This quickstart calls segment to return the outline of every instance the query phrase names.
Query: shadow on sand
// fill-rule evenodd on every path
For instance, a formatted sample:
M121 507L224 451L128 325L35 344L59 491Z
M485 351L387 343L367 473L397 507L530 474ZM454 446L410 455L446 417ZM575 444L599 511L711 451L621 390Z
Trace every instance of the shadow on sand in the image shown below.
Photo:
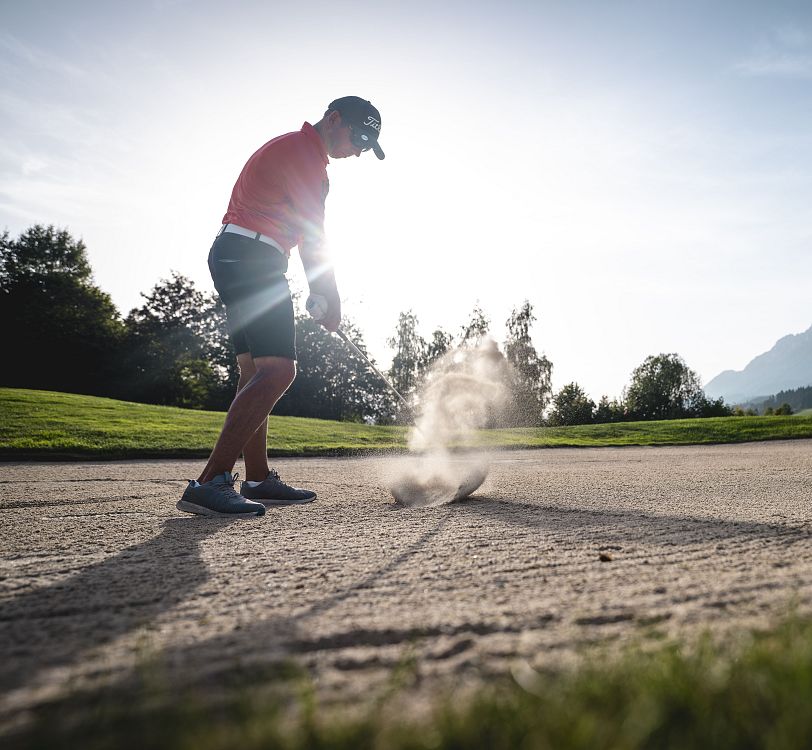
M449 506L425 510L435 516L428 528L413 542L393 553L388 561L350 585L332 592L293 617L271 617L239 629L218 633L207 640L167 649L159 655L170 689L215 687L229 682L246 685L292 659L325 649L407 643L413 638L449 633L448 628L400 629L396 627L365 630L352 624L338 625L322 638L311 632L308 624L403 565L434 541L453 517L468 515L497 526L516 525L538 532L540 538L582 530L585 544L625 544L646 542L662 548L736 539L765 539L781 545L809 544L808 529L778 524L664 515L615 509L600 510L505 500L486 496L476 496ZM0 615L0 629L12 629L12 643L26 643L24 660L10 653L0 687L6 688L26 683L36 671L52 665L74 663L81 654L65 652L58 642L66 627L63 615L83 614L69 621L68 627L84 631L84 647L98 645L147 622L181 601L208 578L199 554L199 543L227 523L203 519L171 519L157 538L130 548L111 559L87 569L65 583L18 598ZM127 674L116 679L109 689L125 693L133 687L133 675ZM29 645L32 637L42 644L35 652ZM470 629L475 635L484 624L473 623ZM69 641L78 635L70 632Z
M174 518L166 521L160 534L147 542L127 548L111 558L86 568L68 580L13 598L0 612L0 643L5 644L6 657L0 671L0 690L9 691L32 683L39 671L77 663L88 649L103 645L132 630L148 624L158 616L183 601L208 579L207 569L200 557L200 542L233 521L196 518ZM207 671L217 671L218 665L233 666L235 655L264 651L255 647L259 642L278 659L281 652L314 650L301 635L308 621L328 611L402 565L430 543L443 529L449 518L448 513L440 513L430 527L383 565L351 585L333 593L291 618L272 618L238 630L230 630L190 647L180 647L161 655L166 667L176 663L180 668L201 661L201 654L206 654Z
M156 537L125 549L112 557L83 569L71 578L20 595L5 603L0 614L0 640L4 654L0 668L0 691L11 690L31 682L40 670L75 663L87 649L107 643L128 632L153 620L161 613L178 604L209 577L200 555L200 542L233 521L196 518L170 518Z
M660 514L611 508L603 510L572 507L571 503L560 505L513 501L485 496L475 497L454 504L457 512L469 514L494 523L514 525L538 530L542 534L570 533L576 527L592 540L607 543L651 543L661 546L687 545L712 541L722 542L737 538L768 539L780 544L810 543L809 529L784 524Z

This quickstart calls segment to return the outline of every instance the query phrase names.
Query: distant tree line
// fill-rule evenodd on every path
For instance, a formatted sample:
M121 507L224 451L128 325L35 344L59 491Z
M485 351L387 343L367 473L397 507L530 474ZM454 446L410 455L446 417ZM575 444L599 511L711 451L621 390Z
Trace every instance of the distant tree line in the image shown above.
M94 284L85 245L65 231L36 224L13 240L7 231L0 235L0 313L3 319L7 355L0 360L0 385L83 393L135 401L200 409L227 410L235 392L238 375L234 352L228 336L224 308L217 295L198 291L191 280L175 272L142 295L144 303L122 318L108 294ZM300 375L280 401L277 413L347 420L390 421L396 413L392 398L363 362L308 317L297 316L296 325ZM343 325L364 351L361 333L350 321Z
M755 400L735 407L734 414L741 415L790 415L797 412L812 408L812 385L794 389L784 390L765 399Z
M174 272L143 295L143 304L122 317L109 296L95 285L84 242L53 226L34 225L13 240L7 231L0 235L0 301L7 355L0 360L0 385L93 394L141 402L214 410L228 409L238 378L234 354L227 332L224 308L217 295L198 291L191 280ZM596 405L575 381L552 393L552 362L535 348L529 331L536 319L531 304L524 300L507 319L499 353L507 372L510 406L491 420L493 426L565 425L689 417L722 416L733 413L721 400L708 400L698 378L677 353L651 356L632 372L630 382L618 400L603 396ZM396 399L356 354L304 314L296 313L298 375L274 413L352 421L388 423L401 417ZM393 336L387 342L395 353L388 374L395 387L407 397L418 388L434 362L456 346L476 346L487 337L494 339L490 321L477 303L468 320L455 333L437 327L427 339L420 335L418 317L410 310L400 314ZM811 388L776 395L799 409L809 406ZM351 320L341 325L366 354L362 331Z
M784 390L764 400L758 408L761 414L765 413L770 409L777 410L783 407L788 407L794 412L812 408L812 385L794 389Z
M509 397L507 407L489 420L489 426L535 426L543 423L543 416L552 396L551 379L553 365L545 355L537 352L532 342L530 328L535 320L532 305L526 301L513 310L505 325L504 353L498 350L489 354L501 359L502 365L494 365L495 369L506 373ZM490 321L477 303L472 312L469 321L454 334L438 327L427 340L418 333L418 318L411 310L400 314L395 334L387 343L395 351L389 375L399 392L407 396L417 390L434 363L455 346L479 347L487 337L491 337Z
M122 317L108 294L95 286L85 244L63 229L35 224L14 240L7 231L0 235L0 305L8 355L0 361L0 385L93 394L134 401L200 409L227 410L235 391L238 375L234 353L227 332L225 310L217 295L198 291L191 280L175 272L142 295L143 303ZM276 414L383 423L393 422L399 416L397 400L361 358L305 314L296 314L298 375L275 409ZM524 303L507 321L506 359L510 364L515 406L503 423L539 424L550 397L551 362L535 352L528 329L534 320L530 303ZM410 395L433 363L456 344L474 346L487 335L490 324L478 305L457 336L438 329L427 342L417 333L417 318L410 312L401 314L391 343L396 353L388 374L401 392ZM341 326L368 357L361 329L346 318Z
M683 359L676 353L651 355L632 372L630 382L624 390L620 399L609 400L605 395L596 405L576 382L566 385L553 397L549 420L550 425L567 425L629 421L662 420L697 417L730 416L732 411L722 398L714 400L708 399L701 387L701 382L697 374L689 368Z

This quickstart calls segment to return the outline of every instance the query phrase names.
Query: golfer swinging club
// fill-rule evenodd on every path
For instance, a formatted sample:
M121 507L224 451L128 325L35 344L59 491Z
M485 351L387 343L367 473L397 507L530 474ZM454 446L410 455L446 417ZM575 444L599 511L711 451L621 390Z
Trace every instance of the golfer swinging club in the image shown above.
M296 373L294 311L286 274L291 247L298 245L311 295L322 297L327 306L318 320L327 331L337 332L341 319L341 306L332 267L326 253L324 233L325 200L329 187L326 166L331 158L346 158L372 149L379 160L385 157L378 141L381 125L380 113L370 102L352 95L332 101L320 122L273 139L257 150L245 165L233 189L228 208L209 255L208 264L216 288L226 308L228 327L239 365L239 385L213 452L197 481L190 481L176 507L182 511L209 516L242 517L263 516L267 506L309 503L317 498L313 491L289 487L268 464L266 440L268 414L293 381ZM244 456L246 475L238 493L234 487L237 476L231 472L241 452Z

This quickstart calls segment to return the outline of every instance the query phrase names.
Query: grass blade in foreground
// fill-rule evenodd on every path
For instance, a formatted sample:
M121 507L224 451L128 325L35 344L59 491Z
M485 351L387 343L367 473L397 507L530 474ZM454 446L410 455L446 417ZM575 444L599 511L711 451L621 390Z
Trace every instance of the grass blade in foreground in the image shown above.
M498 678L466 699L448 692L427 715L411 715L408 690L419 690L422 683L415 672L396 675L393 691L348 712L345 707L319 708L301 671L289 666L251 677L238 669L209 685L180 691L160 682L160 662L140 671L140 676L112 690L70 694L40 709L29 726L8 738L7 748L194 748L198 750L281 748L334 748L410 750L421 748L453 748L593 750L653 748L733 750L762 747L785 750L812 746L812 623L792 619L774 631L717 648L709 638L688 649L673 645L639 651L631 647L616 657L597 650L585 653L583 665L561 673L536 673L528 668Z

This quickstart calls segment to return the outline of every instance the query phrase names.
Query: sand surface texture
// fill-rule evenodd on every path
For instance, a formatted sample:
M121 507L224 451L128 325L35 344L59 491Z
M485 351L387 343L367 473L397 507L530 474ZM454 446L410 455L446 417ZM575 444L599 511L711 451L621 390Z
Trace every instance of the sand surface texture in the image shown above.
M393 669L410 659L423 686L483 678L521 665L542 668L572 659L588 643L621 643L660 635L683 637L707 628L718 634L768 625L793 607L804 614L812 608L812 440L730 446L516 451L495 454L487 480L468 501L434 508L396 507L385 485L388 462L385 458L279 460L275 465L287 482L316 489L319 501L307 506L270 509L264 518L244 521L212 520L180 514L174 507L188 477L197 474L201 461L0 464L0 723L71 688L121 682L147 659L159 657L172 681L213 681L235 665L272 665L290 658L306 668L328 700L352 700L385 685Z

